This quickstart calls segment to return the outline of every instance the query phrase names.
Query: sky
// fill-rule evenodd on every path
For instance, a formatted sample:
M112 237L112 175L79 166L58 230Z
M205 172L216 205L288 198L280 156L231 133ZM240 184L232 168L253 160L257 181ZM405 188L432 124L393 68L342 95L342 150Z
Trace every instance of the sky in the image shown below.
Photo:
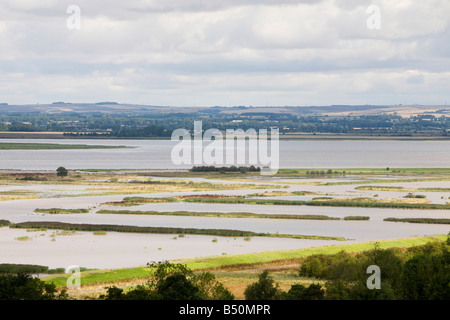
M124 103L167 106L289 106L351 104L395 105L404 104L443 105L450 102L450 0L280 0L128 0L0 0L0 103L19 104L51 103L57 101L86 103L104 101Z

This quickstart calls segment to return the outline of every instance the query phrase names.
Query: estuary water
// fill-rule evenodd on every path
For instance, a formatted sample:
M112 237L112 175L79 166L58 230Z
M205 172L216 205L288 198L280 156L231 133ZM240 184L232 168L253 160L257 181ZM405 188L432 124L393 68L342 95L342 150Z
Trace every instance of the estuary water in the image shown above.
M440 168L448 167L450 163L450 141L400 141L360 140L356 141L344 140L333 141L327 140L304 140L290 141L280 140L279 145L279 168L288 168L409 168L419 167ZM59 166L63 166L69 169L182 169L191 168L194 164L183 164L177 165L172 161L171 154L173 148L180 142L167 140L125 140L75 139L35 139L31 140L15 139L0 139L0 142L29 143L84 144L93 145L124 146L133 148L107 149L42 150L0 150L0 169L45 170L53 170ZM203 150L210 143L204 142ZM225 155L228 150L224 147L222 151Z

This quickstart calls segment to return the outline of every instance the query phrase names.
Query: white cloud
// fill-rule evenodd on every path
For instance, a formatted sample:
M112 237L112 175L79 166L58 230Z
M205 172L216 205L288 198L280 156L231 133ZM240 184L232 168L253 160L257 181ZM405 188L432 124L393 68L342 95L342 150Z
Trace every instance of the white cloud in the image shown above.
M21 1L4 0L0 5L0 83L0 100L14 103L61 100L108 100L115 96L123 102L186 105L195 100L197 104L226 105L232 94L235 104L266 104L269 99L273 105L316 103L328 104L357 102L366 98L372 103L385 103L400 96L415 94L426 104L427 91L434 103L447 95L449 85L450 49L449 39L450 33L450 2L443 0L415 1L405 0L395 2L386 0L260 1L245 0L211 1L174 0L156 1L96 1L78 0L76 4L81 8L82 30L70 30L66 28L67 7L75 3L69 0ZM373 3L381 8L381 30L371 30L366 27L367 7Z

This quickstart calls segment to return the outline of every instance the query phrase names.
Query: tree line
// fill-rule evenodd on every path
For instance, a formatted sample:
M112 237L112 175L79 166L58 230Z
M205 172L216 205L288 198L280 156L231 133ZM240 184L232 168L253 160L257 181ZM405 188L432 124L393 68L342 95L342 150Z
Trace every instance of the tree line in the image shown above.
M172 132L176 129L183 128L193 131L194 121L201 119L204 130L215 128L220 130L233 129L267 129L271 127L277 127L281 134L298 133L362 134L393 135L447 135L450 130L450 118L434 115L423 115L404 117L394 114L347 116L334 117L311 115L291 115L263 113L256 116L250 113L246 114L226 114L206 112L199 112L191 114L171 113L164 114L150 113L119 113L115 114L93 113L76 113L72 112L56 114L40 113L0 113L0 131L25 131L34 132L41 131L66 132L66 136L91 137L101 136L110 137L170 137Z

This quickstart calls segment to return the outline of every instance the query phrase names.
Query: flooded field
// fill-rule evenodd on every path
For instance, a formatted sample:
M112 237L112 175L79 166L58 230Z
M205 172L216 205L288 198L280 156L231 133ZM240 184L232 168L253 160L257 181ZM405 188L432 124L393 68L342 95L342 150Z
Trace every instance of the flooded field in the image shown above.
M109 202L120 202L126 197L141 197L160 198L193 195L215 195L240 196L249 199L301 200L310 201L317 198L336 199L372 199L369 201L402 202L410 199L404 197L411 193L423 195L424 198L410 200L445 205L449 200L449 181L426 181L402 182L409 177L401 176L354 176L330 178L290 177L274 177L270 179L260 179L258 184L265 187L258 189L254 181L211 178L164 178L165 181L187 180L217 184L230 183L242 186L238 189L231 189L173 192L129 193L121 193L119 184L121 176L114 180L107 176L102 183L97 176L83 175L84 181L59 183L52 181L41 183L10 181L2 183L0 189L0 219L17 223L29 221L52 221L81 224L103 224L137 226L220 229L230 229L264 233L334 237L344 237L347 241L252 237L230 237L197 235L159 234L146 234L107 232L100 235L89 232L65 232L54 230L31 230L0 227L0 263L20 263L45 265L53 268L74 265L90 268L107 268L139 266L151 261L217 255L225 255L301 248L327 245L449 233L449 224L419 224L386 222L385 218L427 218L444 219L450 216L450 210L326 206L204 203L178 201L165 203L141 203L127 207L105 204ZM178 211L189 212L209 212L222 213L241 212L265 215L323 215L341 220L315 220L209 217L166 215ZM35 212L36 208L88 209L88 213L58 214ZM160 215L130 214L101 214L96 212L106 210L154 211L165 213ZM347 221L342 219L349 216L366 216L369 220L357 221ZM122 184L129 188L130 178L123 176ZM92 194L100 189L104 192L114 190L113 194ZM434 187L433 191L416 191L425 189ZM374 190L367 190L367 186L379 188ZM397 183L391 179L404 179ZM23 196L28 198L7 198ZM430 179L429 175L420 179ZM160 179L153 175L153 180ZM141 186L135 183L133 187Z

